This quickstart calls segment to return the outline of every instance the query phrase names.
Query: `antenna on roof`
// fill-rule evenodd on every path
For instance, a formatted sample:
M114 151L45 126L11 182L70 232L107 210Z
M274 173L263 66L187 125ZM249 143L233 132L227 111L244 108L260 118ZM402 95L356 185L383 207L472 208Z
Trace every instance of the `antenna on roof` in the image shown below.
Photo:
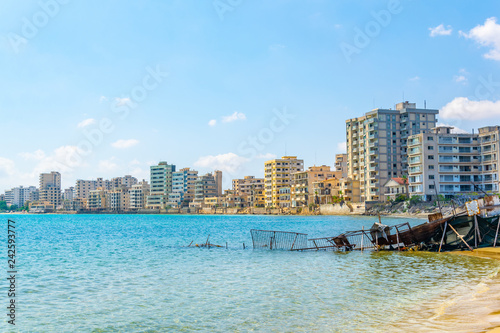
M424 109L426 109L426 100L424 100Z

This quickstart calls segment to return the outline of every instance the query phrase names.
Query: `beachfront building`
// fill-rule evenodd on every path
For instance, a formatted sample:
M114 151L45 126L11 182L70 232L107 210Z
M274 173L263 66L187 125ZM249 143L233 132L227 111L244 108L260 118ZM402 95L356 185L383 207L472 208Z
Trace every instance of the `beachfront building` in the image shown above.
M147 197L150 192L150 186L146 180L139 183L132 186L129 192L129 209L134 210L145 209L147 201Z
M336 171L340 171L341 173L341 177L339 178L347 178L348 174L347 161L347 154L345 153L341 154L336 154L335 157L335 167Z
M166 162L160 162L158 165L150 167L150 194L147 198L147 209L164 209L168 200L168 194L172 192L172 176L175 171L175 165L170 165Z
M96 189L96 181L94 180L84 180L78 179L76 182L75 186L74 195L75 198L86 199L91 191Z
M404 178L399 177L396 177L392 178L384 184L385 192L384 191L386 200L395 200L398 196L402 195L406 195L408 192L407 187L409 187L408 180Z
M264 178L255 178L255 176L246 176L242 179L232 179L232 185L234 194L240 196L245 197L247 204L251 207L262 207L265 203L265 185Z
M281 208L287 208L291 207L291 188L290 186L286 186L284 187L280 187L278 190L278 206Z
M52 171L51 173L44 173L40 174L39 181L39 192L40 190L39 200L44 203L50 203L55 209L62 204L61 195L61 176L59 172Z
M106 192L106 209L113 211L126 211L130 209L130 196L129 189L123 185L122 187L118 187Z
M107 202L106 198L107 194L107 191L103 189L97 189L89 192L87 200L87 208L90 210L94 211L105 210L107 207Z
M19 186L20 187L15 187L5 192L5 200L8 207L15 205L19 207L23 207L27 202L32 201L32 193L39 191L35 186L31 186L27 187Z
M320 166L310 166L308 170L292 173L291 194L291 207L298 207L307 206L310 204L314 203L314 197L315 193L312 186L314 182L322 181L326 179L333 178L339 179L342 175L342 171L331 171L329 166L324 165Z
M173 173L172 180L172 191L168 197L168 205L173 207L177 207L188 206L190 202L194 201L195 193L195 183L198 177L198 171L188 168L184 168L180 170Z
M216 185L215 178L211 172L206 174L198 177L195 183L195 197L193 202L194 206L198 206L199 207L203 206L205 202L205 198L217 197L217 190Z
M462 195L472 195L478 192L498 192L499 138L499 126L493 126L480 128L478 133L474 134L468 133L453 133L453 127L442 126L434 128L431 132L409 137L408 149L409 169L409 192L411 196L419 195L425 200L435 200L437 195L442 195L449 198Z
M295 156L284 156L280 159L274 159L265 162L265 207L272 207L276 208L280 206L279 193L279 189L282 187L290 187L292 182L292 174L298 172L303 171L304 165L303 160L299 159Z
M409 136L427 132L436 126L436 116L439 111L434 109L417 109L415 103L410 103L406 101L396 105L395 110L389 109L375 109L360 117L346 120L347 169L349 178L355 181L359 181L361 198L362 201L376 201L383 200L384 193L383 186L388 180L394 177L401 177L408 172L407 149L407 140Z
M214 177L216 189L216 193L218 197L221 197L222 195L223 190L222 189L222 171L219 170L215 170L214 173Z

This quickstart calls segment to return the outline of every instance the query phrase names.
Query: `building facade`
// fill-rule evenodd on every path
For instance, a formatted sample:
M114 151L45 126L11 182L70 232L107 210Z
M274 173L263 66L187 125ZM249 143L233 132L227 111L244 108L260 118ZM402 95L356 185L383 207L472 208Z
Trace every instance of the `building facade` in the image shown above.
M203 206L204 202L205 202L205 198L213 197L217 197L217 190L216 186L215 177L210 173L198 177L195 183L195 198L193 202L196 206Z
M168 195L172 192L172 177L175 170L175 165L170 165L166 162L160 162L158 165L150 167L150 194L147 198L147 208L152 209L165 209L168 199Z
M280 159L274 159L265 162L265 203L266 207L272 207L276 208L280 206L279 193L279 189L282 187L290 187L292 182L292 174L298 172L303 171L304 165L303 160L299 159L295 156L284 156Z
M40 174L39 183L39 193L40 191L39 199L41 202L45 202L49 203L54 206L54 210L55 209L62 204L61 195L61 176L59 172L53 172L49 173L44 173Z
M442 195L450 198L462 195L473 195L478 192L498 192L498 186L499 176L498 172L499 158L499 127L495 126L480 128L478 133L474 134L458 133L453 133L452 127L440 126L427 133L411 136L408 145L409 173L408 181L410 195L419 195L425 200L435 200L437 195Z
M313 166L308 168L308 170L297 172L292 174L291 195L291 207L298 207L307 206L314 203L315 193L312 186L314 182L322 181L331 178L335 178L339 179L343 171L331 171L329 166L323 165L321 166Z
M383 185L390 179L394 177L401 177L408 172L407 149L407 140L409 136L426 132L435 127L438 110L430 109L417 109L415 103L403 102L396 105L395 110L389 109L375 109L358 118L346 120L347 169L348 177L354 181L359 181L360 187L361 201L375 201L384 200Z

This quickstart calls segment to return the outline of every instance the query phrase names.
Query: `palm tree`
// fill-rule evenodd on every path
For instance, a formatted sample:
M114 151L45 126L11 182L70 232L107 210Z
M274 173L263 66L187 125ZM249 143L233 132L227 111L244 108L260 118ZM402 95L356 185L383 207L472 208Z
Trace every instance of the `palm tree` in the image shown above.
M407 177L407 175L403 175L402 177L405 187L406 196L408 199L409 195L408 175Z

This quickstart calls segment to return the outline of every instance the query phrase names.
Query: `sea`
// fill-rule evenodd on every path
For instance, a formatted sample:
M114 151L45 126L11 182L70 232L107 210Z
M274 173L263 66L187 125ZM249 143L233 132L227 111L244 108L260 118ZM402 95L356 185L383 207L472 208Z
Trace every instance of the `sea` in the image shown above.
M331 216L183 215L93 215L0 215L4 232L0 266L2 271L0 305L3 310L0 332L435 332L483 332L500 323L500 261L445 253L352 251L348 252L321 251L299 252L259 249L253 249L250 229L291 231L309 234L309 238L334 236L346 231L370 227L378 219L373 217ZM7 225L8 218L15 220L16 242L16 303L15 325L8 324ZM383 218L383 223L390 225L407 222L414 226L424 221L417 219ZM203 248L194 246L206 242L222 247Z

